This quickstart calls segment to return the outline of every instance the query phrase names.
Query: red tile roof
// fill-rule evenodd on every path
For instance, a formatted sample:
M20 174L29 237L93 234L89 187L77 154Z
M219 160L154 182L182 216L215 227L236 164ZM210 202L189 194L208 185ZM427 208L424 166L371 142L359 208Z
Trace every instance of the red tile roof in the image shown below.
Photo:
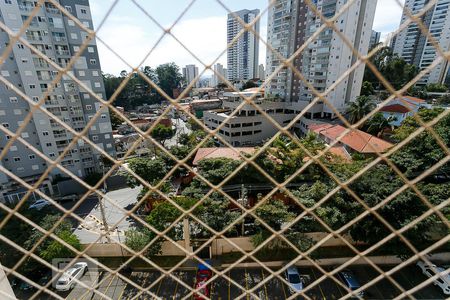
M198 162L204 159L219 158L227 158L235 160L240 160L242 157L238 154L241 153L252 154L255 152L255 148L251 147L235 147L234 150L230 148L224 147L217 147L215 148L199 148L195 156L193 161L193 165L198 165Z
M369 153L384 152L388 149L394 145L388 142L367 133L360 130L354 129L347 133L340 139L340 143L345 145L360 153ZM308 128L316 133L325 137L333 141L342 135L346 129L346 128L340 125L320 124L316 126L312 125Z
M412 110L408 107L398 104L392 104L394 105L389 105L385 106L380 109L381 112L387 112L402 113L406 113L411 111Z

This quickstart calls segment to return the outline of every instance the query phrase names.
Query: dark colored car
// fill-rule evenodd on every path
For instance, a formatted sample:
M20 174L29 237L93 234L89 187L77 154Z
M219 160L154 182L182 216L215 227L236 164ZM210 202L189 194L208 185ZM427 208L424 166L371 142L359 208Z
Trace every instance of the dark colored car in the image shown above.
M203 264L199 264L198 269L196 275L195 285L195 289L199 289L194 294L194 299L197 300L208 298L210 298L210 283L206 283L212 276L212 272L209 267L208 265Z
M349 289L352 291L359 289L361 286L356 277L351 271L347 270L344 270L338 273L340 278L348 288ZM358 297L362 297L364 296L364 292L362 291L361 291L356 294Z

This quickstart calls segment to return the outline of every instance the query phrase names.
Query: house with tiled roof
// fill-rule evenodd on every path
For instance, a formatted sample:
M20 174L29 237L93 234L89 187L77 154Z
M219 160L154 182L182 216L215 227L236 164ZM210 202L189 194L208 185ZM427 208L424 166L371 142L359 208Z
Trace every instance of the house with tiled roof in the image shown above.
M349 154L356 152L363 154L373 154L385 152L394 145L384 140L360 130L356 129L346 132L346 128L340 125L329 124L325 123L321 124L313 124L309 126L309 131L314 132L322 140L327 144L331 144L339 138L339 142L335 144L341 155L346 155L346 151Z
M380 106L380 111L386 119L392 118L390 124L393 126L400 126L404 119L417 113L420 108L431 108L430 104L426 103L426 101L422 99L410 96L401 96L393 99L383 106Z

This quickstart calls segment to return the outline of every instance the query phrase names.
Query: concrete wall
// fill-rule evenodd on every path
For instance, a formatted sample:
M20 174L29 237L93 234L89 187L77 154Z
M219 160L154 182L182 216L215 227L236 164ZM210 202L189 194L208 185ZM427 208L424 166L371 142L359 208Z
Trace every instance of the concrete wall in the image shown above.
M253 244L251 242L250 237L242 237L238 238L229 238L237 247L236 247L228 241L224 239L215 239L211 244L211 254L214 256L235 252L239 252L237 246L247 252L254 250ZM94 244L87 252L88 255L94 257L106 257L127 256L131 256L131 254L120 246L120 244ZM186 256L186 252L181 249L170 242L164 242L162 246L162 256ZM332 237L323 244L322 247L341 246L346 245L341 239ZM317 242L327 236L327 233L308 233L307 235L315 241ZM177 244L184 248L184 241L177 241ZM348 237L345 238L353 244L357 244ZM192 251L192 247L189 247L188 251Z
M60 195L63 196L73 194L82 194L86 193L87 189L75 180L72 179L64 181L58 182L56 185ZM126 178L120 175L114 175L106 179L106 183L109 191L121 188L127 187Z

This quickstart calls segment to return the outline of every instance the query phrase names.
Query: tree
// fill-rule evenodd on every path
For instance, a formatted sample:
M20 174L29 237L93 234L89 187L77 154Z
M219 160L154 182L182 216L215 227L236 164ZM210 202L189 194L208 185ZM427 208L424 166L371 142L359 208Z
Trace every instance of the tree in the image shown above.
M250 80L248 81L246 81L243 85L241 90L245 90L246 89L258 87L258 85L254 82Z
M123 122L122 118L119 117L115 112L110 109L109 108L109 112L112 128L114 130L116 130Z
M363 96L369 96L374 94L374 89L372 83L368 81L365 81L362 83L361 92L360 94Z
M159 124L155 126L151 132L151 136L156 140L157 140L163 147L166 140L171 138L175 133L175 131L173 128L160 124Z
M147 159L149 158L134 158L129 161L129 168L133 171L139 176L151 184L159 181L166 175L168 171L167 166L163 159L161 158ZM140 182L132 175L127 172L126 174L127 178L127 182L130 187L140 186Z
M146 247L147 247L143 254L148 257L151 256L156 255L161 253L163 239L161 238L154 240L156 234L146 227L142 227L144 228L134 229L135 228L125 231L125 243L128 247L136 252L142 251ZM151 246L149 244L152 242Z
M393 116L390 116L387 120L383 115L383 114L378 112L371 118L367 121L365 125L366 129L367 132L373 135L380 136L383 134L386 129L391 127L393 126L389 125L397 119Z
M199 213L197 217L213 229L220 232L226 228L234 221L238 218L241 213L235 210L234 211L230 210L230 202L221 195L214 194L203 202L203 209ZM228 229L228 233L235 231L235 227ZM210 235L209 230L206 236Z
M288 206L281 201L276 199L268 199L265 203L260 206L256 209L256 214L259 218L259 219L263 221L273 229L279 231L282 225L290 221L294 218L294 214L288 211ZM256 223L260 225L260 230L269 230L265 226L260 223L257 218Z
M426 84L425 90L428 92L433 92L444 93L448 91L448 89L446 85L437 83L431 83L427 85Z
M51 261L56 258L62 258L73 257L76 253L58 241L54 240L51 242L38 253L44 260ZM77 250L81 250L81 244L77 236L68 230L64 230L56 234L63 241Z
M355 124L356 123L375 108L375 105L373 101L367 96L358 96L355 101L351 102L350 103L348 107L347 111L348 115L349 113L348 120L351 124Z
M173 90L181 86L182 78L179 67L175 63L171 62L173 63L168 63L161 65L157 67L156 72L158 79L160 88L169 96L173 98Z

